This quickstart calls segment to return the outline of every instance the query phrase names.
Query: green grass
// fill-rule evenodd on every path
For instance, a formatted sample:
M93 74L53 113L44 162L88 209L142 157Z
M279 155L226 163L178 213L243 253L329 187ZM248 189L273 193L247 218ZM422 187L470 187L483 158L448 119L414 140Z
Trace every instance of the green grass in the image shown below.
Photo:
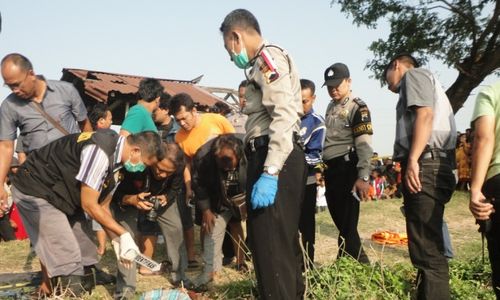
M390 230L398 232L405 232L405 222L400 210L402 199L392 199L361 203L359 230L366 251L372 263L370 266L361 265L350 259L341 259L336 261L338 232L327 211L316 214L317 226L316 257L317 270L308 270L305 275L307 286L307 299L411 299L414 294L414 284L416 272L410 263L407 246L383 246L370 241L371 234L379 230ZM488 261L484 266L481 260L481 238L474 220L468 209L468 194L457 191L445 209L445 219L448 224L455 256L450 265L452 299L495 299L489 281L490 270ZM252 273L243 275L229 268L223 268L209 292L204 295L212 299L255 299L255 278ZM28 242L0 243L0 272L19 272L39 269L38 261L35 257L32 261L26 260L29 250ZM138 292L169 287L168 281L162 277L144 277L138 275ZM114 272L116 268L116 262L113 251L109 248L101 262L107 271ZM99 286L92 296L85 299L110 299L114 288ZM159 246L155 256L158 261L164 260L163 246ZM197 271L187 274L192 278L196 277Z

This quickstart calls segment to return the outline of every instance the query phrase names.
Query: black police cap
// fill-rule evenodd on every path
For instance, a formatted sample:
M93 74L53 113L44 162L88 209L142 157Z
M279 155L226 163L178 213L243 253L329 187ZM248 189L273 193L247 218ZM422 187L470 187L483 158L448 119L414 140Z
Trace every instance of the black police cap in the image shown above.
M326 69L324 73L324 79L325 81L323 85L336 87L345 79L350 77L349 69L348 68L345 64L341 63L335 63Z

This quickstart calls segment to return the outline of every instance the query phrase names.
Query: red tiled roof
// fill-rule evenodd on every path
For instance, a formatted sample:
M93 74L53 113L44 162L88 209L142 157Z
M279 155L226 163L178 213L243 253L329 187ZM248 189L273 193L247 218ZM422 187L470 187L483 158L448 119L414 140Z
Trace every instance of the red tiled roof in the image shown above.
M63 68L63 74L70 73L79 78L84 82L85 94L101 102L106 102L108 98L108 93L114 91L124 94L133 94L137 92L140 81L145 77L139 76L95 71L79 69ZM204 105L212 106L217 102L222 100L205 90L195 85L194 81L188 81L165 79L157 78L164 87L166 92L173 95L183 92L188 94L192 97L194 101Z

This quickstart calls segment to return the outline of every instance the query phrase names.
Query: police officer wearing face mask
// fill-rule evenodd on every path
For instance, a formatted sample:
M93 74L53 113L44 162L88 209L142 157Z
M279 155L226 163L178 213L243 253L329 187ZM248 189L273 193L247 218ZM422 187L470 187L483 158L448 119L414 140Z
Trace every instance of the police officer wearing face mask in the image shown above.
M373 152L371 144L373 132L370 115L367 105L360 99L351 94L351 80L348 68L344 63L336 63L326 69L324 73L325 82L323 86L327 86L328 93L332 99L327 108L326 115L326 136L323 153L323 159L328 167L325 172L326 196L328 207L333 220L339 231L338 243L339 247L338 256L350 255L362 263L370 263L363 249L357 227L359 216L360 199L366 197L369 187L370 160Z
M87 281L88 277L84 278L84 267L98 262L95 246L78 221L85 219L84 212L98 222L115 240L117 254L125 265L131 263L139 251L130 234L111 217L108 205L101 192L108 191L114 186L113 169L122 166L131 172L144 170L146 165L151 165L164 156L160 147L161 139L156 133L146 132L120 137L111 130L104 130L93 133L72 134L61 138L39 149L32 151L25 162L11 179L12 183L12 195L20 213L29 236L41 261L46 267L54 288L69 288L77 297L92 289L92 283Z
M246 106L244 112L248 117L246 124L245 149L248 162L247 179L247 201L249 209L247 226L250 245L253 256L259 291L259 299L302 299L304 291L298 242L298 227L301 203L303 198L307 170L303 150L299 144L298 134L300 122L300 117L303 113L299 76L292 60L284 49L268 43L261 37L259 24L254 16L247 10L237 9L227 15L220 28L226 49L232 60L238 68L244 69L248 82L246 89Z

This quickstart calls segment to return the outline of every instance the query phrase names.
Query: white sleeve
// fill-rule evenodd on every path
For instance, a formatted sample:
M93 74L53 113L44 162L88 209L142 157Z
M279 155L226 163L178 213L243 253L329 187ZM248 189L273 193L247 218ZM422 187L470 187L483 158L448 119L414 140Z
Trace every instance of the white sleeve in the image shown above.
M89 186L93 189L97 191L101 191L102 186L105 179L107 175L109 164L109 159L105 152L101 149L95 145L88 145L83 148L80 159L81 163L79 171L75 178L81 182Z

